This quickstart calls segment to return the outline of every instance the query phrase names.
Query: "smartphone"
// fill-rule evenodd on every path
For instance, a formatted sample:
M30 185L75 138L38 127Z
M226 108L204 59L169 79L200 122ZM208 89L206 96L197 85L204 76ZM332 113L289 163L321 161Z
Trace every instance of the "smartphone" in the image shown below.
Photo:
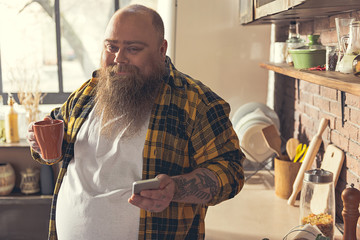
M160 182L158 178L154 178L152 179L141 180L134 182L133 181L132 190L132 194L139 194L142 190L157 189L159 188L160 184Z

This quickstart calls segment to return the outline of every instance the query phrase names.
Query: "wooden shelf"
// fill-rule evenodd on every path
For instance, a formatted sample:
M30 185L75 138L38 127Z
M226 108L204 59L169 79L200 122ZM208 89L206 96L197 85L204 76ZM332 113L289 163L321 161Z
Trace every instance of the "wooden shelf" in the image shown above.
M10 147L30 147L28 143L25 139L20 139L20 142L16 143L8 143L0 142L0 148L7 147L7 148Z
M286 64L264 63L259 64L261 67L275 72L281 74L309 82L341 91L355 95L360 97L360 78L352 74L344 74L339 72L329 71L321 71L301 69L296 69L293 67Z
M11 193L10 195L4 196L0 196L0 205L11 205L20 204L24 205L33 204L51 204L52 196L53 195L26 195L19 193Z

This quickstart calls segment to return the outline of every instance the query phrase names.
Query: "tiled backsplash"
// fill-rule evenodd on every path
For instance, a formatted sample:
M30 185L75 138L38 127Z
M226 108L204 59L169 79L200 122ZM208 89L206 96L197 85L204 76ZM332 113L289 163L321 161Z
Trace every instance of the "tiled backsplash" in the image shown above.
M279 115L281 123L281 133L284 138L297 137L304 143L309 143L313 136L316 134L321 118L328 118L330 121L329 126L322 135L323 143L316 159L317 166L319 166L325 149L329 144L333 144L344 151L345 158L338 183L336 189L336 196L337 214L340 218L343 207L341 197L341 192L352 184L360 190L360 97L345 92L346 100L346 105L344 115L346 121L342 127L341 98L341 92L337 90L314 84L305 81L276 74L275 110ZM301 22L299 28L300 35L305 39L307 34L320 34L320 42L324 45L332 45L337 44L337 38L335 26L335 17L354 17L360 21L360 10L339 15L333 16L329 18L321 18L308 22ZM285 41L287 37L287 30L288 26L276 26L276 41Z

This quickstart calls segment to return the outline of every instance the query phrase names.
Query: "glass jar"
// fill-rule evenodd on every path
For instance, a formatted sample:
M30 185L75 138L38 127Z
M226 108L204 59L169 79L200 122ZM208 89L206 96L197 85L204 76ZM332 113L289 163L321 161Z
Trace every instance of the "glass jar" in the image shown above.
M306 224L310 224L317 227L321 231L323 235L333 240L334 233L335 221L335 202L333 178L333 173L322 169L313 169L305 172L304 177L301 193L300 202L300 222L302 225Z
M338 42L338 47L342 56L345 54L346 49L347 41L349 37L350 25L354 20L355 22L355 18L335 18L335 23L337 36Z
M329 71L335 71L337 62L338 62L338 56L339 48L338 50L337 46L326 46L326 70Z

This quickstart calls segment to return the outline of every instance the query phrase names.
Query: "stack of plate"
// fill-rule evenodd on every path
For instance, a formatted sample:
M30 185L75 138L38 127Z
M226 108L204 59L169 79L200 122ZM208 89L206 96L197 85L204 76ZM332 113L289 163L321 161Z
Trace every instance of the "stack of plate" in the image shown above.
M250 102L240 107L235 113L231 120L233 124L235 132L237 133L240 142L240 146L247 158L248 159L254 161L261 162L267 159L272 156L274 152L268 147L262 134L262 129L267 126L274 124L279 131L280 123L277 114L271 109L264 104L255 102Z

